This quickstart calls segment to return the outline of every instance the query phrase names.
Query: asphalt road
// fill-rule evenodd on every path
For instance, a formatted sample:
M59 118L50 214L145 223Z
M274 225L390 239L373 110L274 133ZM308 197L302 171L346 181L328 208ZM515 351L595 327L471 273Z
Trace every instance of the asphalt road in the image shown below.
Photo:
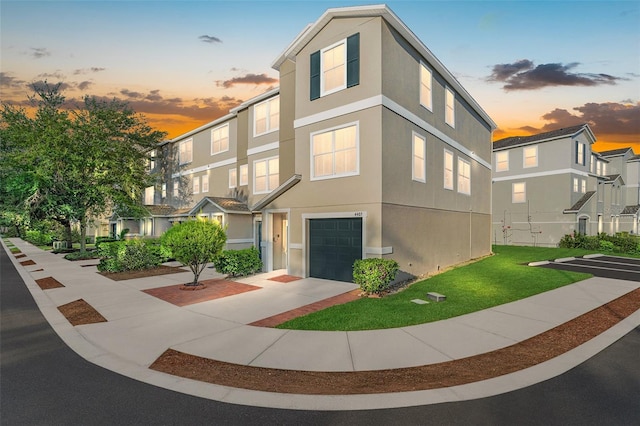
M640 259L634 258L628 258L613 256L600 256L593 258L587 258L579 257L572 260L564 261L560 262L554 261L546 265L541 265L542 267L578 272L592 273L594 276L633 281L640 281Z
M585 363L558 377L515 392L471 401L397 409L338 412L319 412L273 409L233 405L190 396L138 382L85 361L63 343L45 320L4 250L0 250L0 424L5 425L238 425L378 425L390 424L403 425L448 424L499 425L633 425L640 424L640 327Z

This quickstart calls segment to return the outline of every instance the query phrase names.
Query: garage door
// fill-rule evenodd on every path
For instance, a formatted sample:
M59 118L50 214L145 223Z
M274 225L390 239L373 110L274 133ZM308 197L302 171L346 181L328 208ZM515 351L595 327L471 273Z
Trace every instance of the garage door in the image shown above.
M338 219L310 219L309 232L310 238L309 257L310 269L309 276L314 277L349 282L353 282L353 261L362 258L362 218L340 218Z

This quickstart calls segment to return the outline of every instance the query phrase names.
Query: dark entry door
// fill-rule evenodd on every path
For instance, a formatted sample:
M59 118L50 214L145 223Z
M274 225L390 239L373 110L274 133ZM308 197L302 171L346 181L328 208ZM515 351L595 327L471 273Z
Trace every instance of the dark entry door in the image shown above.
M309 252L310 276L320 278L340 281L353 282L353 277L352 273L354 260L362 258L362 218L340 218L338 219L311 219L309 226L310 241L309 246Z
M587 218L581 218L579 219L578 228L578 233L582 235L586 235L587 229Z

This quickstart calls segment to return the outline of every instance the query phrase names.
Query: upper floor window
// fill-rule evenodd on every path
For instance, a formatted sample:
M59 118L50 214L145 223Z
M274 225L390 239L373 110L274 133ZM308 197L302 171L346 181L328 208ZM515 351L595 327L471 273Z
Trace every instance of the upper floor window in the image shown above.
M278 130L279 126L279 96L269 99L254 106L254 136L256 136Z
M512 203L525 203L526 201L526 184L525 182L522 182L518 183L513 183L512 186Z
M211 155L212 155L227 151L229 150L229 124L224 125L216 128L211 131Z
M500 152L496 152L495 156L496 166L496 172L508 171L509 169L509 151L502 151Z
M229 169L229 187L230 189L238 187L237 186L237 169L235 168L231 168L233 169Z
M163 199L167 197L167 184L165 183L163 183L161 187L161 195Z
M209 176L210 175L206 174L202 176L201 191L202 192L204 193L209 191Z
M446 189L453 190L454 186L453 179L454 181L454 172L453 168L454 164L454 158L453 153L447 150L444 150L444 188Z
M145 192L144 203L146 205L153 205L154 203L155 188L152 186L145 188Z
M359 84L359 32L351 36L325 48L319 51L312 53L310 57L310 99L313 100L318 98Z
M198 194L200 191L200 178L199 176L197 177L194 176L192 182L192 186L193 194Z
M265 193L270 192L279 186L279 157L273 157L268 159L260 160L254 162L254 194Z
M582 180L581 181L581 193L586 193L586 180L584 179Z
M311 179L322 179L345 176L357 175L359 172L359 159L358 124L351 124L347 126L311 134Z
M239 185L241 186L248 185L248 164L244 164L239 167L240 171L240 180Z
M192 139L188 139L179 143L179 164L184 164L192 162Z
M586 165L586 155L585 144L578 142L576 142L576 163L580 165Z
M156 150L152 150L149 154L149 169L151 170L155 170L157 152Z
M446 106L445 113L445 122L450 126L455 128L455 100L454 93L451 89L447 87L445 95Z
M593 155L591 155L590 160L590 171L591 173L595 173L595 165L596 157Z
M579 179L577 178L573 178L573 192L576 193L579 191Z
M538 145L534 146L526 147L523 150L523 168L538 167Z
M412 179L416 181L422 182L426 182L426 138L413 132L412 153L413 160L412 163Z
M602 166L603 162L599 161L597 161L596 164L596 171L597 175L602 175Z
M421 61L420 66L420 104L432 112L432 72Z
M458 160L458 192L469 195L471 191L470 182L471 179L470 162L460 158Z
M179 197L179 181L177 178L173 183L173 196L175 197Z

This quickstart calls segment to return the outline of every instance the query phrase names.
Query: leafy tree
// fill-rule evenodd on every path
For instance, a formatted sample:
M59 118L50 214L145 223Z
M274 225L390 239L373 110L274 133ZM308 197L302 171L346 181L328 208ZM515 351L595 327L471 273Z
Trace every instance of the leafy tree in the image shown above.
M143 215L142 195L145 188L154 182L147 169L147 152L154 148L164 139L165 133L154 130L125 103L116 99L108 100L85 96L81 105L69 106L57 85L52 87L46 84L33 87L36 95L30 99L37 112L30 118L24 110L3 103L0 125L0 153L0 174L3 178L0 195L11 194L10 209L17 212L26 212L31 218L56 220L67 229L65 240L71 243L71 223L79 223L81 251L85 251L86 229L90 218L107 214L117 209L126 209L129 215L134 217Z
M208 263L213 261L223 250L227 238L224 230L216 221L200 220L192 220L175 225L167 230L161 238L162 245L170 250L174 258L184 264L189 266L194 275L193 282L187 285L197 286L200 275Z

